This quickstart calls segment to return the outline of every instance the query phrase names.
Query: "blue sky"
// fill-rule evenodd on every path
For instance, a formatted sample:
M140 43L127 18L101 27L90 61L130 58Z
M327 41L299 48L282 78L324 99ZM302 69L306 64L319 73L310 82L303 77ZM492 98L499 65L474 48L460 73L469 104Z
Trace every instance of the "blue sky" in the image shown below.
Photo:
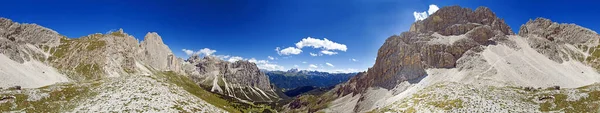
M544 17L560 23L575 23L596 31L600 29L598 2L590 1L515 0L483 1L467 0L463 1L451 0L438 1L430 0L334 0L330 1L316 0L303 0L299 1L283 0L190 0L162 1L144 0L129 1L111 0L102 1L96 0L58 0L48 1L17 0L13 1L3 1L3 5L0 9L0 16L22 23L35 23L52 29L64 35L74 38L94 33L102 33L119 28L141 40L147 32L157 32L176 55L185 59L188 55L181 49L187 49L196 52L205 48L216 51L211 55L224 56L229 56L225 61L235 56L248 60L254 58L261 68L282 69L286 70L297 66L301 69L306 69L328 71L362 71L373 65L378 49L387 37L406 31L415 20L412 12L419 11L427 11L431 3L440 7L458 5L474 9L480 6L487 6L510 25L514 32L518 32L518 28L529 20L538 17ZM292 47L299 49L296 44L307 37L317 39L301 47L302 53L285 55L274 50L278 47L282 49ZM328 46L318 46L325 38L331 41ZM321 54L323 50L338 53L334 55ZM310 56L313 52L318 56ZM274 57L273 61L267 57ZM317 67L310 68L311 64Z

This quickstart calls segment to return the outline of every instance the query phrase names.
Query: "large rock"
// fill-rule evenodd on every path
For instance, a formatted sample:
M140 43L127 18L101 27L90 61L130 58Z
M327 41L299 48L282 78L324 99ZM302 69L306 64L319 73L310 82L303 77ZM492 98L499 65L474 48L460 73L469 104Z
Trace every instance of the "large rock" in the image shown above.
M179 59L175 56L174 55L169 47L163 43L162 39L157 33L153 32L148 32L141 43L141 48L143 51L139 56L144 63L157 70L162 71L172 71L181 72L181 64Z
M600 36L595 32L589 29L573 24L560 24L544 18L537 18L537 19L528 21L527 23L521 26L519 31L519 35L527 38L530 45L540 53L559 63L573 59L586 63L597 69L600 69L600 53L598 45L599 45Z

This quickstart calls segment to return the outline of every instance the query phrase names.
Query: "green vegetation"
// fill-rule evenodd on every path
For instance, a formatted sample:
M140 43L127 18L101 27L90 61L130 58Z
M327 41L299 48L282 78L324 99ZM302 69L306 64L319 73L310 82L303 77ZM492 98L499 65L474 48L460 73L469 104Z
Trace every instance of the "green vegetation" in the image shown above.
M575 113L591 112L595 112L599 110L600 108L600 91L591 91L593 92L588 92L588 97L586 98L582 98L578 100L574 101L568 101L567 98L568 96L564 94L553 94L554 99L552 101L548 101L540 104L540 111L546 112L553 111L557 111Z
M269 106L265 105L256 105L251 103L247 103L241 102L234 98L229 97L224 95L215 94L208 91L196 84L188 78L170 71L166 72L161 72L157 77L164 78L168 83L172 83L180 87L194 95L211 104L215 106L225 110L229 112L237 113L258 112L271 112L275 111Z
M64 37L60 39L60 46L53 48L46 49L52 54L47 61L51 63L55 67L62 70L68 70L63 72L71 78L78 80L82 80L99 79L102 72L101 67L98 63L93 61L89 61L90 57L98 56L94 51L101 48L106 47L106 41L101 40L102 34L93 34L81 38L71 39ZM76 69L72 71L72 69Z
M127 36L123 33L121 32L114 32L110 33L110 35L122 37L123 37Z
M98 48L104 47L106 44L106 42L105 41L97 40L91 40L90 42L89 40L89 45L85 48L89 51L90 51L94 50Z
M314 95L310 94L302 95L297 98L288 104L293 105L300 106L300 108L295 108L295 110L290 111L293 112L316 112L318 111L326 108L329 107L330 103L335 100L337 96L336 96L334 92L329 92L319 95Z
M60 40L61 44L57 47L56 48L52 48L50 52L52 53L52 57L60 58L64 58L65 55L69 52L71 52L71 46L70 48L72 41L72 40L64 38L61 38Z
M454 108L461 108L463 107L462 103L464 102L460 99L454 99L450 100L446 100L438 101L429 102L426 104L434 106L438 108L441 108L445 110L450 110Z
M597 47L590 47L589 50L590 48L589 54L590 52L590 56L589 56L584 60L589 64L591 64L591 66L598 70L600 70L600 64L596 62L600 62L600 61L595 61L599 59L600 59L600 46L595 46ZM584 48L588 48L586 47L581 47Z
M81 77L70 77L73 78L82 78L79 80L89 80L98 79L102 77L97 74L102 72L101 67L95 64L81 64L76 67L75 68L75 72L76 72L81 75L84 75Z
M0 103L0 111L12 111L35 112L56 112L67 111L71 110L76 106L76 102L81 100L87 97L95 95L95 93L91 93L89 88L84 86L69 84L65 84L67 85L48 86L40 88L34 90L39 90L39 93L46 93L49 95L46 97L44 97L38 100L27 100L31 97L30 93L20 92L14 92L4 93L0 94L0 97L8 96L12 96L17 97L12 102ZM55 88L59 89L51 89L50 87Z

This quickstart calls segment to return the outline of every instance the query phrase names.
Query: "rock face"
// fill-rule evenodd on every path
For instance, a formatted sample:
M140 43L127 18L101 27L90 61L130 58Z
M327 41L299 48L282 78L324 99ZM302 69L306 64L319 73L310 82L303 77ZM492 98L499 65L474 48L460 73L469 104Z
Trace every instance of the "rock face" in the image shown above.
M500 43L508 37L505 36L514 34L509 27L505 24L503 20L496 17L495 14L485 7L479 7L474 11L470 9L456 6L442 8L424 20L415 22L409 31L403 33L398 36L392 36L386 40L379 50L375 64L365 73L360 73L348 82L349 85L343 85L337 91L339 95L345 95L350 93L357 94L361 93L369 87L376 86L388 89L394 88L398 83L426 76L425 68L452 68L456 67L456 61L467 51L477 47Z
M29 58L35 58L34 54L35 55L41 55L41 53L37 53L33 50L24 46L27 44L33 45L35 47L39 47L43 46L54 47L59 45L60 40L63 36L59 35L56 31L33 24L21 24L17 23L5 18L0 18L0 53L1 53L7 56L11 59L20 63L31 60Z
M147 64L152 67L154 68L162 71L167 70L178 71L182 70L180 61L172 52L170 48L165 45L162 41L162 39L157 33L153 32L148 32L144 38L144 41L141 42L141 47L143 51L139 56L145 64Z
M550 58L550 59L560 63L571 60L571 59L580 61L588 64L597 69L600 69L600 53L598 45L599 45L600 36L595 32L586 28L581 27L574 24L560 24L544 18L537 18L537 19L528 21L526 24L522 25L519 31L519 35L523 37L527 37L532 48Z
M20 24L4 18L0 18L0 53L19 63L23 63L32 60L39 61L57 69L61 73L67 75L70 80L83 80L96 79L126 75L151 74L151 70L160 71L171 71L183 73L181 59L175 57L171 51L162 41L161 37L156 33L148 33L141 45L138 40L124 32L121 28L120 30L103 34L98 33L78 38L67 38L50 29L33 24Z
M260 71L256 64L246 61L228 62L213 56L205 56L202 60L198 55L194 55L187 60L188 65L186 71L193 80L202 86L207 87L213 92L215 92L233 97L256 102L268 102L277 101L279 98L270 84L268 77L264 73Z

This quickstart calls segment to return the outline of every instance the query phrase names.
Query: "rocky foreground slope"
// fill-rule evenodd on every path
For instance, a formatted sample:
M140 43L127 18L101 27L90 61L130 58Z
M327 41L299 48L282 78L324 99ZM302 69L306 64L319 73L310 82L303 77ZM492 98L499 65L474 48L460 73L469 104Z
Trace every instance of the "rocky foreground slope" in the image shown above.
M379 50L376 62L368 71L360 73L345 83L322 95L308 95L299 98L287 105L286 111L363 112L371 111L384 112L388 111L405 112L525 112L553 111L564 112L598 111L600 101L595 97L598 90L593 83L600 82L600 74L598 74L596 49L599 43L600 36L594 31L572 24L558 24L542 18L529 21L520 28L519 35L515 35L508 26L489 9L485 7L480 7L474 10L457 6L443 7L424 20L415 22L407 32L388 38ZM547 87L559 87L553 90L546 90Z
M0 18L0 64L0 98L0 111L33 112L120 112L124 111L137 112L255 112L272 111L267 106L255 104L251 102L275 101L279 99L272 89L267 77L257 69L256 64L245 61L231 63L216 59L205 61L191 60L187 62L180 58L175 57L169 47L162 42L161 36L154 32L148 32L141 42L121 29L103 34L98 33L78 38L67 38L50 29L33 24L20 24L5 18ZM205 78L215 78L219 90L202 88ZM251 98L242 98L242 94L247 94ZM213 58L209 55L206 59Z

